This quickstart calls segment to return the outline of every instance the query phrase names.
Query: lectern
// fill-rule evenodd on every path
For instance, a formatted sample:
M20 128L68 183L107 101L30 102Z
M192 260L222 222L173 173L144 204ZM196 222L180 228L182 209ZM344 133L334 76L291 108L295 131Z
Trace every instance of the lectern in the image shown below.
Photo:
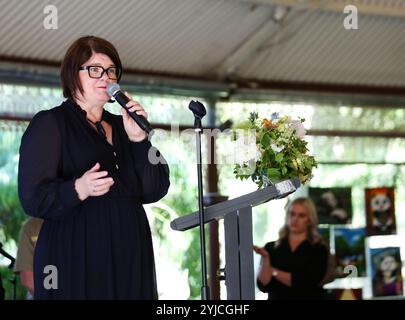
M299 178L292 178L245 195L210 206L205 208L204 224L214 220L224 219L225 239L225 282L227 289L227 300L255 300L255 281L254 276L253 253L252 212L253 207L264 203L274 199L281 199L296 191L301 186ZM199 217L198 210L188 215L177 218L171 222L171 228L180 231L184 231L199 226Z

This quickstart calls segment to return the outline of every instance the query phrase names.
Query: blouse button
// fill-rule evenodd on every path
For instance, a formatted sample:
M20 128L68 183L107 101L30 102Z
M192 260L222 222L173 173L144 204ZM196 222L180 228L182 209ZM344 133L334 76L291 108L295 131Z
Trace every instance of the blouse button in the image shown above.
M116 157L117 156L116 152L113 152L114 156Z
M118 164L116 164L116 168L118 171L119 167Z

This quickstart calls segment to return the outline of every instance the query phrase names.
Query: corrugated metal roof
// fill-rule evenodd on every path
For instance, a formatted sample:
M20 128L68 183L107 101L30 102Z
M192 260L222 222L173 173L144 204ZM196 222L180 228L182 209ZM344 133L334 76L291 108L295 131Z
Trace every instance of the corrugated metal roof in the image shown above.
M293 81L360 85L399 86L405 85L405 65L403 57L405 56L405 22L403 18L393 17L369 16L359 17L359 30L348 30L343 27L343 15L331 12L315 12L309 16L304 13L301 17L294 20L288 18L285 22L286 27L274 35L257 56L251 64L245 66L241 72L247 78L267 79L287 81L294 79Z
M389 14L389 10L401 13L405 2L398 0L351 0L352 5L357 3L364 8L370 7L370 14L359 13L359 30L347 30L343 27L344 13L337 11L330 5L348 2L343 0L320 1L319 8L311 7L305 8L302 1L284 0L124 0L119 1L105 0L93 1L87 0L51 1L58 11L58 30L46 30L43 25L45 16L44 8L51 3L47 0L0 0L0 57L60 62L67 48L74 39L86 34L94 34L106 38L116 45L126 68L145 72L202 77L213 79L230 77L234 79L356 85L403 87L405 80L405 19ZM276 22L274 14L277 7L274 3L293 5L282 20ZM385 15L376 15L376 9L380 8Z

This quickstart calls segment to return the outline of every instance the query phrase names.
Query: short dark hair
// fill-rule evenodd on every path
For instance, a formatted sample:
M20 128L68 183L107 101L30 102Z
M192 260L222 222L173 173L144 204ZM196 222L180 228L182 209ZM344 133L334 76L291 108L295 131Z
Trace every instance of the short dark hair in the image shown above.
M63 96L66 98L76 98L75 95L78 89L82 95L84 93L78 76L79 68L88 60L89 60L94 53L101 53L107 55L113 62L116 66L122 69L122 66L120 58L116 49L109 41L95 36L85 36L76 40L68 49L62 62L60 74L61 78L61 83L63 90ZM119 82L122 72L117 80Z

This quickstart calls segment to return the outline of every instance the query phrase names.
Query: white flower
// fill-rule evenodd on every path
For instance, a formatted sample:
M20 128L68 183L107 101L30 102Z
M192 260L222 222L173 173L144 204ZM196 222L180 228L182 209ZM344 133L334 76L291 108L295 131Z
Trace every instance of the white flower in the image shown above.
M272 150L273 150L278 153L279 152L283 150L283 147L280 147L273 143L271 145Z
M251 134L247 135L243 135L238 138L235 142L234 149L234 157L235 163L241 166L252 159L254 163L261 158L262 155L256 144L256 136Z
M295 129L295 134L296 134L298 138L303 139L305 137L306 131L301 121L297 120L293 120L291 123L291 126L294 131Z
M247 162L244 164L248 166L242 166L242 165L238 168L236 170L239 175L251 175L255 172L256 168L256 160L252 159Z

